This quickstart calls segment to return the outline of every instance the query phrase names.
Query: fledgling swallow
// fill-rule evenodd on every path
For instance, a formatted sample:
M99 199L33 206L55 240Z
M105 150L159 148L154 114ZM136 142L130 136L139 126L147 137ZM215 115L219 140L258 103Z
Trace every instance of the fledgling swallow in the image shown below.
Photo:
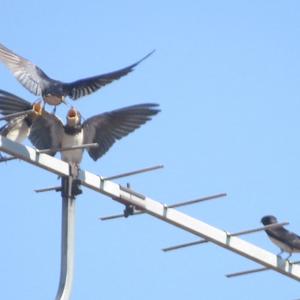
M6 91L0 90L0 112L3 116L7 116L14 113L26 111L31 110L28 114L7 119L7 123L2 127L0 129L0 135L1 135L11 140L16 142L21 143L29 136L32 125L37 118L43 114L47 114L42 107L42 101L37 102L32 104L31 103L12 94Z
M65 97L69 97L74 100L92 93L115 80L119 79L124 76L133 71L134 68L144 60L150 56L154 51L151 52L147 55L137 62L126 67L109 73L94 76L67 83L50 78L44 71L30 61L16 54L0 43L0 60L13 74L20 83L28 90L32 93L38 96L42 96L45 103L56 106L63 102L64 102Z
M289 254L289 256L285 259L289 259L291 257L292 253L299 252L300 252L300 236L286 229L281 225L278 225L278 227L271 228L269 229L265 229L265 231L272 242L279 247L281 251L280 250L279 256L284 252L290 253ZM262 224L266 226L267 225L274 224L278 223L277 218L271 215L266 215L268 216L264 216L261 220Z
M29 137L30 140L35 147L39 149L54 149L51 155L55 155L56 149L93 143L97 143L98 147L88 148L87 151L91 158L96 161L105 154L116 141L126 136L148 121L160 111L157 104L148 103L144 104L140 104L127 107L96 115L87 119L82 124L81 119L81 115L78 110L73 107L68 111L65 126L62 121L54 115L50 114L45 117L38 118L33 125ZM77 149L75 150L62 151L61 156L63 161L79 166L82 159L84 149Z

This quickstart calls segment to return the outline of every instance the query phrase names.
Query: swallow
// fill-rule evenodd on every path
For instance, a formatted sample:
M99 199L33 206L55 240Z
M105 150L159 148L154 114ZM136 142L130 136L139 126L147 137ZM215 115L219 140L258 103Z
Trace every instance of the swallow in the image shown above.
M289 256L285 259L289 259L291 257L292 253L299 252L300 252L300 236L286 229L281 225L278 225L278 227L271 228L269 229L265 229L265 231L268 236L273 243L279 247L281 251L280 250L279 257L281 254L285 252L289 253ZM271 215L266 215L268 216L264 216L261 220L262 224L266 226L267 225L274 224L278 223L277 218Z
M55 155L58 150L63 148L93 143L98 143L97 147L86 149L89 155L95 162L106 153L116 141L126 136L151 119L151 117L160 112L157 104L149 103L130 106L93 116L81 123L81 114L76 108L72 107L68 112L66 118L65 126L60 119L53 114L49 114L45 117L41 117L36 120L33 125L29 137L31 143L38 149L54 149L49 155ZM82 159L84 148L65 151L60 152L62 160L78 167Z
M133 71L135 67L152 54L154 50L138 61L124 68L108 73L94 76L67 83L50 78L42 69L28 60L16 54L0 43L0 60L12 73L21 84L29 91L37 96L42 96L45 103L56 106L65 101L65 97L69 97L73 100L77 100L77 99L92 93L115 80L117 80Z
M22 99L15 95L5 91L0 90L0 113L4 116L8 116L7 122L4 126L0 128L0 135L1 135L11 140L16 142L21 143L29 136L32 125L37 118L43 114L47 114L42 107L42 102L40 101L32 104L26 100ZM32 110L28 113L20 116L9 118L9 115L15 113L26 111L30 111L28 110Z

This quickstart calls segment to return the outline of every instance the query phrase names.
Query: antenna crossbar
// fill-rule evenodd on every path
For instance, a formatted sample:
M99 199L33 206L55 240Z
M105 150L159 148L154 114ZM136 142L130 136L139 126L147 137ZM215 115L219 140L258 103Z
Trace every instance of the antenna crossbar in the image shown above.
M212 195L199 198L192 200L174 203L169 205L165 204L165 207L168 208L174 208L186 206L202 202L204 201L216 199L222 197L224 197L228 194L224 193L219 193L221 194ZM112 215L98 218L101 220L104 221L120 218L126 217L124 215L124 214L115 214L117 215ZM140 211L136 209L134 209L133 213L130 215L137 215L145 213L144 211Z
M224 275L228 278L231 278L240 276L247 275L264 271L267 271L271 269L267 267L259 267L261 268L257 268L249 270L242 271L228 274ZM299 264L300 262L300 261L293 261L295 262L291 262L289 263L293 265L295 264Z
M232 236L237 236L255 233L261 231L268 229L273 228L280 226L288 225L290 223L286 222L281 222L283 223L270 224L265 226L247 230L239 231L240 232L230 233L226 232L228 236L234 237ZM163 248L162 251L166 252L180 249L184 248L201 244L209 242L208 240L198 240L200 241L195 241L191 242L168 247L167 248Z
M143 173L152 171L163 168L165 166L161 165L157 165L155 166L154 166L137 170L129 172L118 174L113 176L105 177L104 176L103 180L112 180L121 178L135 175Z

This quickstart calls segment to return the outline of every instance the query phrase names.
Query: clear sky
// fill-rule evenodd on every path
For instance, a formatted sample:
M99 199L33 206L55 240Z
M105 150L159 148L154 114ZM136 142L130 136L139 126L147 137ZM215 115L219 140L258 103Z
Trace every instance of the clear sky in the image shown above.
M101 160L94 162L86 154L81 167L104 177L161 163L166 166L163 170L117 181L123 184L130 182L133 188L160 202L170 203L222 192L229 193L226 198L184 208L183 211L207 223L231 232L260 226L260 217L272 213L281 221L290 221L289 229L300 233L299 203L300 199L300 145L299 141L300 117L300 1L114 1L33 1L1 0L0 42L37 64L52 78L68 81L115 70L133 63L155 48L155 53L126 77L85 98L58 107L57 113L63 120L70 105L75 105L86 118L101 112L143 102L155 102L161 105L162 112L144 127L117 143ZM211 243L167 254L159 249L178 243L193 241L196 237L149 216L141 216L107 222L100 222L97 217L121 212L124 208L113 200L84 188L84 194L77 198L76 253L73 300L122 299L126 300L183 299L243 300L248 299L295 299L300 297L299 282L270 271L228 280L223 274L260 266ZM60 260L60 195L55 193L35 194L33 189L58 185L57 177L24 162L15 161L0 165L2 191L0 201L1 246L0 251L0 298L8 300L23 299L54 299L58 284ZM31 101L37 98L21 86L2 64L0 70L1 88ZM274 253L279 251L262 232L243 238Z

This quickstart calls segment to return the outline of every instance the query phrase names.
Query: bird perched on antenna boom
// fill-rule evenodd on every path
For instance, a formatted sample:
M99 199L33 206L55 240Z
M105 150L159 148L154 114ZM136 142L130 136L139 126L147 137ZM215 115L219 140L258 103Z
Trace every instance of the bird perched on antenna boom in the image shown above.
M115 80L119 79L132 71L140 63L151 55L154 51L154 50L137 62L126 67L112 72L81 79L68 83L62 82L51 78L41 69L30 61L16 54L0 43L0 60L13 74L20 83L28 90L32 93L38 96L42 96L45 103L56 106L63 102L64 102L65 97L69 97L74 100L92 93Z
M65 126L60 119L53 114L49 114L36 120L33 125L30 133L29 138L33 145L39 149L54 149L51 155L55 155L56 149L68 147L85 145L86 144L97 143L98 147L88 148L87 151L91 158L96 161L105 154L116 141L126 136L148 121L160 111L157 104L148 103L130 106L96 115L87 119L81 124L81 115L78 110L72 107L67 114ZM82 159L84 149L74 149L61 152L62 160L72 164L79 165Z
M1 135L13 141L21 143L29 136L32 125L38 117L42 116L42 114L45 118L48 113L43 110L41 101L32 104L29 102L15 95L0 89L0 112L3 116L7 116L7 122L4 126L0 128L0 135ZM21 112L26 112L28 113L19 116L13 117L9 117L9 115Z
M277 226L269 229L265 229L266 234L267 234L271 241L281 249L280 253L278 254L279 256L284 252L290 253L289 254L289 256L285 259L289 259L294 252L300 252L300 236L284 228L281 224ZM271 215L266 215L268 216L264 216L261 220L262 224L266 226L267 225L274 224L278 223L277 218Z

